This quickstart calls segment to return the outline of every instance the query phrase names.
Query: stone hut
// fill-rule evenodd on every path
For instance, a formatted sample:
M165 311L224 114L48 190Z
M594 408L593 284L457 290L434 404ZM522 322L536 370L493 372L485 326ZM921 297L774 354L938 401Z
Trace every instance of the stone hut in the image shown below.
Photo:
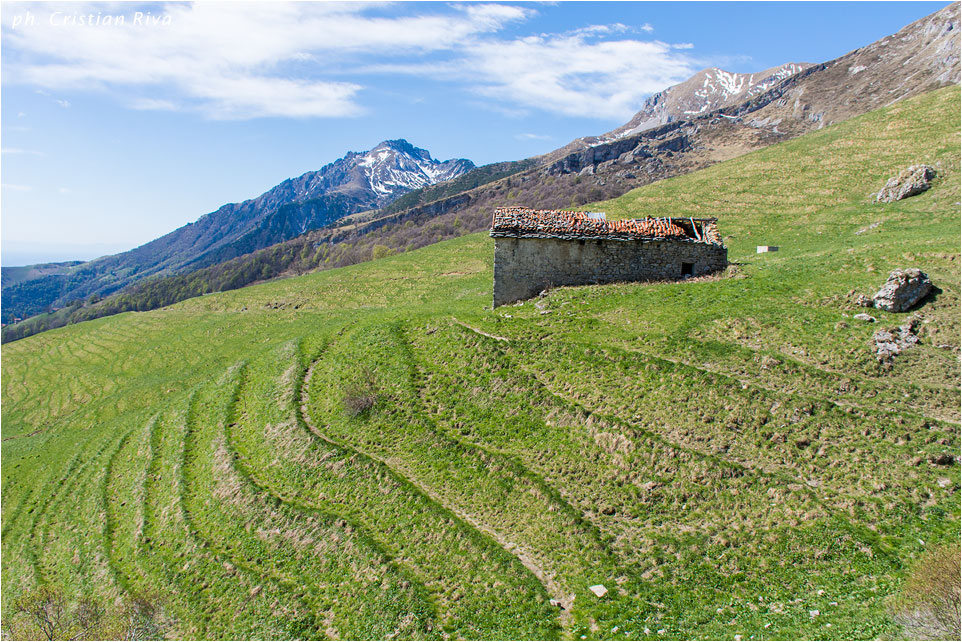
M727 252L717 228L716 219L673 218L648 218L607 222L604 214L506 207L495 209L490 234L495 240L494 279L494 307L533 297L546 288L558 286L679 279L707 274L727 267Z

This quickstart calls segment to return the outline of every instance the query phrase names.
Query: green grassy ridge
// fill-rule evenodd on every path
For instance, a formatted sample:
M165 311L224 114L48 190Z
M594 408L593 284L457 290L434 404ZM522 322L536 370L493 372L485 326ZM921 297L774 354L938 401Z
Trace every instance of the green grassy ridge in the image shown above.
M220 548L236 567L244 568L257 575L274 577L287 593L293 593L310 612L294 612L300 636L321 629L333 632L343 630L356 631L363 638L382 638L390 635L417 636L431 610L415 592L398 587L404 579L390 573L378 551L363 551L351 535L329 518L323 526L315 514L305 514L277 501L269 501L229 465L237 460L224 430L241 392L246 372L225 374L224 379L234 390L225 390L224 385L208 387L196 406L188 443L191 447L185 478L194 481L185 494L198 528L204 527L206 541L221 543ZM397 630L391 625L409 613L422 614L408 629ZM253 535L247 531L247 525L256 520L259 529ZM370 622L381 622L379 627L364 628Z
M349 448L316 438L294 415L297 403L302 361L290 354L278 359L278 352L291 352L286 344L258 367L276 370L272 376L252 377L263 385L242 395L235 444L241 459L280 495L288 497L290 501L339 514L410 571L416 580L428 588L441 609L443 630L468 637L551 637L554 625L545 616L545 598L535 599L542 589L519 564L497 546L477 534L382 463L366 457ZM316 345L302 345L297 350L312 351L324 350ZM502 591L493 590L492 575L503 585ZM520 591L527 599L517 603L513 595ZM284 425L287 432L272 429Z
M400 324L360 329L342 339L312 371L311 393L338 386L342 380L354 377L359 364L377 365L385 410L372 412L364 421L345 421L341 398L312 394L311 414L314 421L326 425L326 430L358 450L387 461L402 474L439 497L442 503L470 516L470 520L516 544L559 584L555 597L566 602L568 593L581 592L612 565L607 550L579 515L542 480L518 462L457 437L433 421L418 400L419 385L414 379L412 355ZM553 549L553 555L538 555L547 547ZM572 570L578 579L571 580Z
M529 303L490 311L491 239L478 234L388 259L79 324L7 345L3 389L3 580L7 589L32 585L35 570L73 590L113 596L149 585L163 590L179 637L290 637L308 630L323 638L332 623L340 636L465 637L716 638L738 634L780 638L863 638L898 635L887 602L913 559L939 542L958 541L960 468L931 465L928 455L958 451L958 352L938 349L940 341L958 345L959 89L939 90L796 140L592 206L619 215L695 215L697 206L715 209L741 278L557 289L548 294L546 316ZM849 290L872 294L890 269L918 263L943 291L923 306L922 343L881 368L869 352L873 326L856 324ZM369 568L386 583L361 610L351 587L315 598L298 564L296 541L268 533L283 526L293 532L344 533L349 542L330 568ZM940 177L931 191L898 204L872 205L868 195L908 162L941 163ZM341 409L347 385L367 364L383 391L383 401L365 416L350 420ZM547 606L548 589L522 564L521 551L577 596L565 614ZM550 534L598 541L603 578L589 577L569 541L554 542ZM489 596L510 606L517 618L471 614ZM902 323L908 315L874 312L883 328ZM241 483L240 507L223 494L225 482ZM609 587L609 598L598 600L585 589L597 580ZM782 245L778 254L752 255L756 243ZM305 418L341 445L325 442L309 431ZM481 589L461 586L471 559L471 571ZM480 336L458 322L509 340Z
M824 523L829 516L800 491L793 492L788 483L770 477L759 479L721 459L678 448L651 435L641 435L617 424L617 418L592 414L554 394L524 372L523 365L506 358L507 354L491 355L496 341L475 337L476 341L489 343L486 357L465 358L466 348L437 331L430 334L460 353L456 380L445 386L437 398L453 396L474 382L470 396L485 398L477 389L492 391L487 399L488 413L473 412L472 429L488 429L484 434L471 437L489 442L496 439L502 449L513 453L544 473L562 493L578 503L586 516L606 534L626 563L635 563L642 578L656 570L673 591L660 599L673 607L678 620L702 619L709 622L712 615L692 606L684 581L698 577L712 600L718 600L727 581L694 559L684 559L685 548L708 545L716 550L748 548L757 530L769 535L783 525L764 518L772 495L764 491L779 489L779 502L799 504L793 511L805 522ZM711 525L723 514L749 532L738 533ZM631 620L630 609L622 605L608 616L622 627ZM822 527L834 537L852 540L851 528ZM565 442L583 431L585 444L573 447ZM512 417L510 426L499 426L496 413ZM505 388L525 391L512 401L504 392ZM429 350L441 363L450 355L441 350ZM706 480L724 481L724 487L703 487ZM645 536L639 540L631 536L643 523ZM625 581L621 590L644 590ZM751 555L742 555L739 564L750 564ZM698 575L687 572L692 563L699 569ZM792 512L779 514L783 521ZM486 414L490 420L478 420Z

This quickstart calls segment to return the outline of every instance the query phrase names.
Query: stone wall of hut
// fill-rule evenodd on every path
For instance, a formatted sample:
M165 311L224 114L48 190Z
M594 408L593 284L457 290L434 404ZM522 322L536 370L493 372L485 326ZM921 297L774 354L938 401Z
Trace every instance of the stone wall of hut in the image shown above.
M727 265L727 249L720 244L673 239L651 240L623 240L601 239L570 240L551 238L495 237L494 280L494 307L530 298L549 287L622 282L681 279L688 273L698 276L724 269Z

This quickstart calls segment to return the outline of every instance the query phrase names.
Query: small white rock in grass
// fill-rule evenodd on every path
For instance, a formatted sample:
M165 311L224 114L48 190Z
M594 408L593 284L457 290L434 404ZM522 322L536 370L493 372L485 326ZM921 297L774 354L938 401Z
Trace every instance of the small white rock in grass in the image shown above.
M659 629L657 632L658 635L662 635L666 633L666 629Z
M651 631L650 628L646 627L645 626L644 632L643 630L644 635L650 635Z
M814 618L820 615L820 611L818 610L810 610L809 612L810 618Z
M764 626L765 629L769 628L771 625L771 623L766 623Z
M817 592L817 595L820 596L824 595L825 591L821 589L820 588Z
M742 638L742 635L738 634L734 636L734 638L735 642L741 642Z
M608 590L604 585L599 584L597 585L593 585L588 587L591 592L595 594L598 598L602 598L607 594Z

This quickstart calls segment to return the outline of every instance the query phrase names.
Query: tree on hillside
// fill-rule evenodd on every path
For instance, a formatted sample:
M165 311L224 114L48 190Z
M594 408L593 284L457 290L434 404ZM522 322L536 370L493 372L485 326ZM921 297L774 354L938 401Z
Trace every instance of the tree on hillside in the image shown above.
M133 595L118 606L111 606L97 598L86 596L71 599L62 589L52 586L41 586L16 598L4 614L2 629L4 639L17 640L146 640L163 638L170 624L158 598L153 595Z

